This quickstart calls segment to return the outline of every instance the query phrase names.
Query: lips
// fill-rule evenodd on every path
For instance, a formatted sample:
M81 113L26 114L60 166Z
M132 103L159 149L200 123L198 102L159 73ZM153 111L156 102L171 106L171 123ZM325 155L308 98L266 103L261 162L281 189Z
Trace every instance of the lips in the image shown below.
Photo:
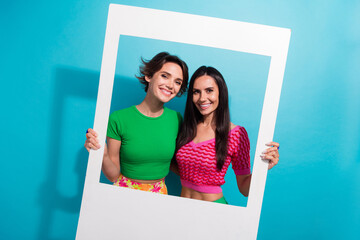
M171 96L172 92L162 88L160 89L163 94L167 96Z
M203 110L204 110L210 107L211 104L209 103L205 104L199 104L200 108Z

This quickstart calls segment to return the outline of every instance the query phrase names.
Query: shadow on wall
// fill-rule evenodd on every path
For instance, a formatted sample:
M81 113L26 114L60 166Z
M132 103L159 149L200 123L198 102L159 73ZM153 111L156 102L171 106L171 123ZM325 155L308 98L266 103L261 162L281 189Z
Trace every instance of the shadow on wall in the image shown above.
M59 239L59 237L53 237L56 229L64 233L62 223L69 218L55 219L56 215L60 212L75 214L77 219L79 214L87 165L88 153L83 146L85 138L83 130L88 128L92 126L95 112L94 110L97 94L100 73L67 67L58 67L55 72L55 84L53 98L52 110L50 114L51 123L49 131L51 134L48 140L49 144L47 170L44 182L39 190L38 199L40 207L40 222L38 232L38 239ZM114 85L111 112L115 110L121 109L141 102L145 94L137 80L116 75ZM81 114L81 108L78 112L70 111L66 111L68 100L73 98L84 100L91 103L88 110L85 114ZM172 173L166 179L170 195L180 195L181 186L178 177ZM64 145L65 139L70 139L75 142L75 146L70 149ZM70 127L66 125L64 118L69 118L75 123L70 128L70 132L64 131ZM75 184L76 191L69 196L59 189L74 189ZM178 100L171 107L182 109L182 102ZM75 236L76 228L76 224L71 223L71 236ZM101 173L100 182L112 184ZM65 164L73 167L62 169ZM74 171L76 177L72 179L66 176L74 176ZM82 116L89 114L89 111L94 111L88 116ZM65 174L61 174L60 171L65 171ZM80 100L75 100L75 105ZM64 116L69 113L72 116ZM89 127L84 125L90 123ZM76 122L80 122L80 124L76 125ZM68 161L68 165L63 163ZM68 228L65 232L69 232Z
M86 170L87 161L86 161L88 154L86 150L81 147L78 148L77 153L73 153L74 158L68 161L75 161L75 169L66 169L65 171L71 173L75 172L77 177L76 182L71 183L60 177L61 155L64 151L71 151L71 149L65 150L62 145L63 139L71 139L73 136L67 136L63 134L64 125L63 121L65 112L65 100L70 96L96 100L99 76L99 73L94 73L71 68L64 68L60 67L55 70L55 85L53 97L52 111L50 112L51 122L49 132L53 133L48 140L49 144L48 155L48 161L47 170L44 182L39 190L39 200L41 207L41 216L38 233L38 239L59 239L52 237L55 226L55 216L56 212L60 211L72 213L79 213ZM59 185L64 182L67 184L77 185L77 190L75 195L70 196L65 196L59 190ZM83 146L80 142L78 146Z

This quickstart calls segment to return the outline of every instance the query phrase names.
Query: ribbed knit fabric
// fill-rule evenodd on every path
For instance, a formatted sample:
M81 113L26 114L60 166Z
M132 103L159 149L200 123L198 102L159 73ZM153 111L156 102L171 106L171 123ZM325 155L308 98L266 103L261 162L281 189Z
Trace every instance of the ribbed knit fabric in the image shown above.
M186 187L191 187L191 183L194 185L193 189L198 191L211 193L222 192L220 186L225 183L224 177L231 162L232 163L232 167L236 175L241 175L250 174L250 145L248 135L244 127L237 126L229 132L228 145L228 153L223 167L221 171L217 171L216 164L215 139L210 140L198 143L192 141L180 148L176 154L176 159L178 163L181 181L187 183ZM219 191L213 191L216 186L220 189ZM209 191L205 190L208 185Z

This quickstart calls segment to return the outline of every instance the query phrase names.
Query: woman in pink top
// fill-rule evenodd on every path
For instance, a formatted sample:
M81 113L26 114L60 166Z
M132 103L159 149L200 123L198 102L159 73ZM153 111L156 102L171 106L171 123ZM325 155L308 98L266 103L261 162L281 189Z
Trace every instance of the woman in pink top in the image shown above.
M225 183L224 177L231 162L237 179L237 184L240 191L244 196L248 196L251 179L250 164L250 145L247 133L245 129L230 122L230 117L228 101L228 92L226 84L221 73L214 68L203 66L197 69L190 80L183 125L182 126L177 141L177 149L175 165L177 165L182 185L182 189L181 196L184 197L208 201L227 203L222 193L221 186ZM278 149L280 145L274 141L267 144L270 147L265 151L261 157L269 161L269 170L278 163L279 157Z

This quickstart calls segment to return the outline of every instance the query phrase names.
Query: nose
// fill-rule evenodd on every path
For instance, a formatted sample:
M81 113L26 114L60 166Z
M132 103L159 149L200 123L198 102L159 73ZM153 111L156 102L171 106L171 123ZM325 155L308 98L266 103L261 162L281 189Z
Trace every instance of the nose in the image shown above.
M171 79L169 81L168 80L166 85L169 89L173 89L174 85L174 81Z
M200 93L200 100L199 98L200 102L204 102L206 99L206 95L204 93Z

